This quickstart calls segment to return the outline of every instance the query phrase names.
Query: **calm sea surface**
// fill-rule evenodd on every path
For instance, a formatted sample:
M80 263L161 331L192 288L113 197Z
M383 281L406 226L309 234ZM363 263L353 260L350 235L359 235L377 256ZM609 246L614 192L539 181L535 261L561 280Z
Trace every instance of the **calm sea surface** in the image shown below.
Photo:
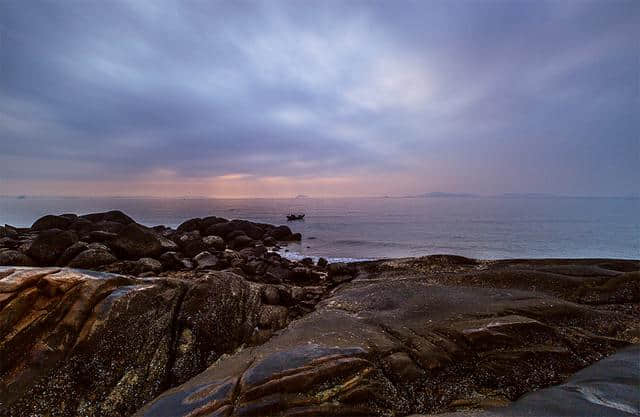
M640 199L624 198L361 198L312 199L171 199L149 198L4 198L0 199L0 222L20 226L29 226L41 215L70 212L79 214L116 209L122 210L142 224L176 226L186 219L214 215L231 219L237 218L276 224L286 224L303 235L302 243L288 246L287 256L294 258L301 256L324 257L335 259L367 259L412 256L443 253L490 259L500 258L583 257L640 258ZM286 223L286 214L299 211L307 213L304 221Z

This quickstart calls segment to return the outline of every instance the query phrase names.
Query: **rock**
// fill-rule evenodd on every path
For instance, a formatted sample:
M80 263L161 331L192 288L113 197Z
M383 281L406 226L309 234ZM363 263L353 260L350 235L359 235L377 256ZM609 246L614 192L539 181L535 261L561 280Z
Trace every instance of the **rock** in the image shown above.
M265 304L274 305L278 305L280 302L280 298L278 288L270 285L267 285L263 287L262 299Z
M67 217L52 215L45 215L34 222L30 229L39 231L51 229L57 229L66 230L72 224L73 220Z
M243 234L237 236L231 241L229 245L232 249L236 250L248 247L249 246L254 244L254 241L248 236Z
M52 409L58 417L87 416L127 416L165 390L183 382L205 369L225 352L232 352L250 341L260 314L260 289L252 286L237 275L218 272L202 274L198 280L188 281L163 278L139 279L102 273L97 274L65 269L59 271L41 269L0 272L0 402L3 416L49 416ZM23 331L13 331L19 326Z
M268 236L262 240L265 246L269 247L273 247L277 245L277 243L276 239L271 236Z
M205 408L210 415L403 416L417 412L437 413L466 407L477 398L485 399L480 404L514 400L529 391L563 380L566 376L629 343L621 338L625 333L618 330L610 335L610 321L617 322L621 329L635 327L636 317L573 303L543 293L490 287L487 280L451 286L450 281L478 272L475 264L462 264L453 259L429 258L408 261L402 260L332 267L341 273L357 269L358 280L333 290L307 315L290 323L284 330L274 334L273 328L285 326L290 317L280 305L262 305L252 343L264 343L251 349L242 350L214 364L198 376L158 397L139 411L137 416L159 416L165 409L175 416L194 415ZM304 287L291 287L291 297L302 309L305 298L320 297ZM535 273L511 275L511 285L526 285L527 276L535 277ZM504 267L495 263L485 267L488 278ZM509 267L522 268L522 261L513 261ZM572 285L578 282L575 276L564 276ZM609 291L588 285L590 292ZM538 270L542 267L534 263L526 267Z
M317 266L321 268L323 268L327 267L328 263L328 261L324 258L320 257L317 262Z
M68 267L86 269L94 269L101 266L117 262L117 258L108 251L101 249L86 249L74 257L68 264Z
M414 381L424 375L424 372L420 368L411 358L406 352L397 352L392 354L391 354L383 359L383 365L387 370L388 374L393 378L395 382L407 382Z
M204 229L204 235L215 235L220 236L227 240L227 234L235 230L234 229L230 222L221 222L212 224Z
M310 267L312 267L314 264L313 259L309 257L305 257L299 262L305 266Z
M205 250L208 249L202 239L200 232L196 230L193 231L181 233L176 240L178 244L184 253L188 256L192 257Z
M125 226L116 239L109 243L110 246L115 253L121 257L127 259L137 259L145 257L153 257L158 255L163 251L162 241L156 233L145 227L135 223L130 223Z
M7 224L6 223L2 230L3 236L3 237L7 237L13 239L17 239L19 238L19 234L16 228Z
M173 251L169 251L162 254L159 258L160 262L161 262L164 269L181 269L185 266L182 263L182 258L178 254L178 253Z
M191 270L195 268L193 261L189 259L181 259L182 269L189 270Z
M231 241L237 237L240 236L246 236L246 234L244 231L240 230L233 230L226 235L226 240Z
M293 241L301 241L302 237L301 233L295 233L291 235L288 240Z
M288 240L292 234L291 229L287 226L282 225L284 226L280 226L276 227L269 232L269 235L273 237L274 239L279 240Z
M74 258L80 253L84 251L89 248L87 243L82 241L78 241L72 245L67 248L63 253L58 260L57 265L60 266L66 266Z
M197 255L194 259L196 266L198 270L210 269L214 269L218 263L218 258L214 255L207 251L203 251Z
M140 271L145 272L149 272L156 273L162 271L162 263L155 259L146 257L138 260L137 262Z
M0 252L0 265L17 266L35 266L36 264L33 259L21 252L16 250L9 249L4 251Z
M89 237L91 241L98 242L109 242L114 240L118 238L118 234L110 232L98 230L95 231L93 231L89 232Z
M15 240L7 237L2 237L4 238L0 238L0 247L8 248L13 249L17 247L19 243Z
M168 238L162 235L158 235L158 238L160 242L161 246L163 252L170 251L176 251L180 248L179 247L175 242Z
M202 219L200 218L192 218L194 219L187 220L179 225L176 230L180 233L196 231L202 228Z
M224 223L228 222L228 220L226 219L214 216L210 216L202 219L201 226L202 231L206 231L206 229L215 224Z
M94 223L94 230L112 233L117 234L121 232L125 224L119 222L107 220L105 220Z
M79 241L77 235L72 231L62 231L58 229L50 229L40 233L32 243L27 251L28 255L41 265L55 265L58 259L68 247Z
M87 219L79 218L70 225L70 229L74 230L80 235L88 235L92 231L96 230L95 224Z
M74 213L66 213L59 216L64 217L69 219L73 222L74 222L78 219L78 215L77 215Z
M210 236L206 236L202 239L204 244L207 249L222 250L226 249L225 248L225 243L224 241L221 237L217 236L211 235Z
M129 224L134 223L134 220L122 212L118 210L111 211L98 213L93 213L79 216L80 219L85 219L90 221L94 223L98 223L104 221L109 221L121 223L126 225Z
M88 250L89 249L94 249L108 251L110 250L108 246L102 243L94 242L87 245Z
M351 280L356 275L357 271L352 265L344 263L333 263L328 265L327 270L328 278L335 284L339 284L343 282Z
M261 328L267 328L276 330L285 327L287 323L288 314L288 310L286 307L275 305L263 305L260 310L259 322L258 323Z
M248 221L242 220L233 220L229 223L233 228L235 230L245 232L243 233L255 240L262 238L264 234L264 230L256 224Z

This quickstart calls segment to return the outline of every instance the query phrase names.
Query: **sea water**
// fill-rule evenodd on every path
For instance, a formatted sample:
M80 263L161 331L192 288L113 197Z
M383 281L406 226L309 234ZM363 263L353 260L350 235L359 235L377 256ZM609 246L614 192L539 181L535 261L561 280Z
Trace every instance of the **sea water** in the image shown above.
M332 261L403 257L433 254L453 254L486 259L511 258L640 258L640 198L502 197L379 198L343 198L249 199L161 198L99 198L1 197L0 202L0 224L8 223L17 226L29 226L43 214L86 213L117 209L123 211L140 223L151 226L161 224L173 227L190 218L214 215L231 219L241 219L276 224L287 224L293 231L302 233L304 239L298 244L290 244L281 252L290 258L325 257ZM295 212L307 213L303 221L287 222L286 215Z

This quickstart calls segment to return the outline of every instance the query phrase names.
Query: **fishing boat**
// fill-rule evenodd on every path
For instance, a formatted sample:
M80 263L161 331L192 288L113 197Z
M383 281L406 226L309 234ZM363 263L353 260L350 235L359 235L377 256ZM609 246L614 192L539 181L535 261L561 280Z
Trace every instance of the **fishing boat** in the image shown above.
M305 216L305 214L303 213L301 214L291 214L287 215L287 219L288 221L292 221L303 220Z

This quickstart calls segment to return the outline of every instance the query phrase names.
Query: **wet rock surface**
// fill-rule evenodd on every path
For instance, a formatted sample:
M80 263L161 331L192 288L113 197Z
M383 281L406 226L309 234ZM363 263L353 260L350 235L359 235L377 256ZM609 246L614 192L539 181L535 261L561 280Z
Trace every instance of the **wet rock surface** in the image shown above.
M172 278L141 278L65 268L17 268L0 268L0 415L5 416L118 416L129 415L165 390L190 379L224 355L265 340L288 323L295 315L295 302L288 294L295 288L305 300L318 297L315 288L292 287L276 289L288 305L273 305L262 302L267 285L251 282L229 271L204 273L186 279Z
M436 256L409 260L381 261L352 265L354 277L329 291L312 313L290 323L288 327L261 345L225 358L184 384L168 391L140 410L139 416L359 416L389 416L473 410L471 416L488 407L508 404L528 392L561 382L574 372L632 343L638 343L638 262L593 260L520 262L516 261L484 262L455 257ZM551 267L554 285L523 289L538 284ZM619 309L592 302L604 298L610 302L617 299ZM504 414L509 415L564 415L551 409L548 414ZM494 275L501 276L499 288L495 286ZM465 287L457 282L471 276ZM268 299L276 299L275 294L263 294ZM584 304L575 303L577 293ZM626 387L637 393L637 385ZM343 272L345 265L332 268ZM563 278L571 282L560 285ZM506 288L510 277L512 288Z

